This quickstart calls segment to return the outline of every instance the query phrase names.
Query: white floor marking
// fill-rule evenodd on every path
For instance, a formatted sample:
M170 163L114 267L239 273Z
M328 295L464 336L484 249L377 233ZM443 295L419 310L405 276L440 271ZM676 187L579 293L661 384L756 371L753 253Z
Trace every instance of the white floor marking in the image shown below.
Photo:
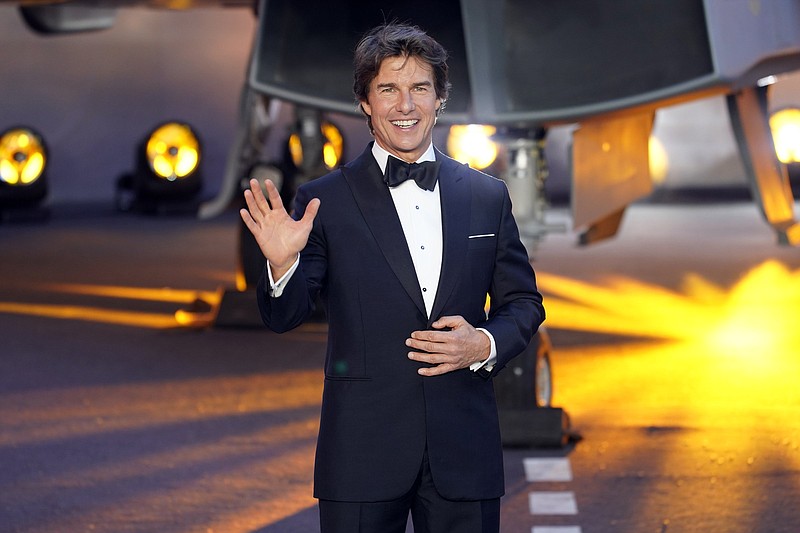
M523 463L526 478L528 482L559 481L572 481L572 474L569 459L565 458L524 458Z
M568 458L523 458L523 464L526 480L530 483L573 482L571 464ZM566 491L531 491L529 495L529 510L532 515L578 515L576 498L574 492ZM532 527L531 533L582 533L580 526L557 526L537 525Z
M577 503L573 492L566 492L536 491L529 494L529 504L530 512L535 515L572 515L577 514Z

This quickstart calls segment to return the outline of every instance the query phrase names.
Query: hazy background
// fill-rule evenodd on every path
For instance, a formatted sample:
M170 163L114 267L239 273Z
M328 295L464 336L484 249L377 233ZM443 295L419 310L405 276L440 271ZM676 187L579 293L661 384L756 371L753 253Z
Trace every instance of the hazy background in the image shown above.
M43 135L51 153L48 175L52 202L112 199L116 178L133 167L135 147L153 127L161 122L174 119L187 121L198 130L204 150L205 196L218 190L229 142L233 135L240 91L245 78L245 69L255 22L252 13L245 9L211 9L180 12L140 9L120 9L115 28L101 32L44 37L30 33L14 7L1 7L0 17L0 129L20 124L32 126Z
M15 7L3 6L0 11L0 130L19 124L31 125L43 135L51 154L48 173L51 203L112 201L116 177L133 168L135 147L152 127L171 119L187 121L196 128L203 144L204 197L211 197L218 191L237 115L239 95L243 84L256 22L249 9L222 8L173 11L133 8L119 10L116 26L109 30L86 34L43 37L28 31ZM734 142L723 97L687 103L657 112L654 132L666 149L670 166L662 188L711 187L744 187L744 173ZM569 184L567 163L571 126L551 129L547 151L551 174L547 189L556 194L567 194ZM369 138L360 119L340 117L336 119L345 130L348 158L359 153ZM781 106L797 97L796 80L777 90ZM285 122L271 132L270 151L277 156L281 140L285 138ZM437 144L445 132L439 131Z

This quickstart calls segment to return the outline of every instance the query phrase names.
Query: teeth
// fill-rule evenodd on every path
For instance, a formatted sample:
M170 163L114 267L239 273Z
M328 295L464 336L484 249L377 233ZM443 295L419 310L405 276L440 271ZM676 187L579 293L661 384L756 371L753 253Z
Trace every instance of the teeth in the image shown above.
M417 120L399 120L397 121L392 121L392 124L399 127L405 128L410 127L414 125L419 121Z

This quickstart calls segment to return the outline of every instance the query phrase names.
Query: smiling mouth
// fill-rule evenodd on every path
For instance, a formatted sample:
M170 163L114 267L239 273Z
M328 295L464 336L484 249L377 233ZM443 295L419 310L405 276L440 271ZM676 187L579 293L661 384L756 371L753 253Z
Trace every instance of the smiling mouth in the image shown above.
M420 121L416 120L397 120L395 121L391 121L391 123L395 126L405 129L410 128L417 124Z

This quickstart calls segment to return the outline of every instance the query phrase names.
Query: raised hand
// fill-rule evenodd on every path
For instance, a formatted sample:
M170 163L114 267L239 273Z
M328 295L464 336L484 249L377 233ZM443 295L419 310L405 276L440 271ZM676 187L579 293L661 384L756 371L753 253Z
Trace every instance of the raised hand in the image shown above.
M250 179L250 188L244 192L247 208L239 211L245 224L254 236L264 256L269 262L273 277L277 281L292 265L306 244L321 202L315 198L310 201L301 220L296 221L287 213L277 188L270 180L265 181L269 202L265 197L257 179Z

